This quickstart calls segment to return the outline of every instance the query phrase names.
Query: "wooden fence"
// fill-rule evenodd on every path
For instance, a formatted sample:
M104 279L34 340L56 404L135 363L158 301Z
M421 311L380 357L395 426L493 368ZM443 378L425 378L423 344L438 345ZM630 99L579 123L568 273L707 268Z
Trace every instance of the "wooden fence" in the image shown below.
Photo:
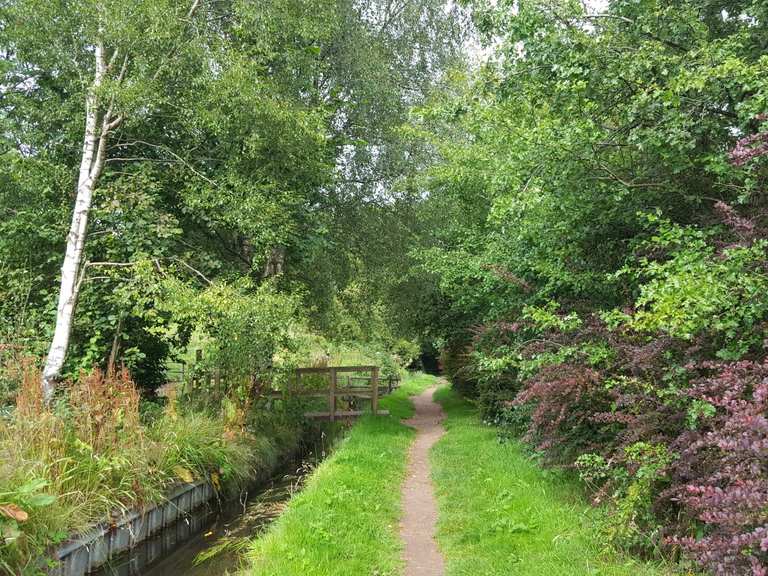
M291 383L283 390L275 390L270 388L268 383L263 381L259 384L252 379L251 393L256 397L278 400L294 397L327 399L327 410L306 412L305 417L335 420L341 418L349 418L361 415L365 412L357 408L358 400L370 400L371 410L375 415L388 414L388 411L379 409L379 397L390 393L400 385L400 378L391 375L384 379L380 378L380 367L371 365L320 367L308 367L296 369ZM228 380L228 375L220 369L210 369L193 376L191 384L192 388L202 383L212 395L221 394ZM171 390L184 394L189 372L184 364L180 364L175 370L168 370L168 383L158 389L158 396L168 396ZM305 377L317 375L327 378L327 386L318 387L316 382L307 385ZM203 359L199 349L195 358L199 362ZM346 404L346 409L340 409L339 404Z
M346 400L351 405L355 399L369 399L371 403L371 412L376 415L387 415L388 411L379 409L379 399L382 395L390 393L399 386L399 380L390 376L384 382L380 381L379 366L340 366L336 367L322 367L300 368L296 370L296 383L284 391L269 390L263 396L274 399L284 398L288 396L295 396L309 398L327 398L328 404L328 411L305 412L306 417L311 418L328 419L332 421L341 418L355 417L364 414L362 410L354 409L340 410L338 406L340 400ZM328 388L303 387L302 378L308 375L328 375ZM358 374L369 374L362 377Z

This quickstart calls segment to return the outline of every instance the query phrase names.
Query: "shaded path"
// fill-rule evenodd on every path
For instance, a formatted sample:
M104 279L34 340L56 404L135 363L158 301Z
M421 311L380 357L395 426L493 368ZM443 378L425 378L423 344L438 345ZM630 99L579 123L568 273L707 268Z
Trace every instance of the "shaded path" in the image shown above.
M436 387L432 387L413 399L415 410L414 417L403 422L417 429L417 437L410 450L406 480L402 489L402 504L404 512L401 524L400 531L404 546L405 576L444 576L444 561L435 539L436 526L438 515L437 504L430 475L429 450L445 432L441 423L444 417L442 407L431 399Z

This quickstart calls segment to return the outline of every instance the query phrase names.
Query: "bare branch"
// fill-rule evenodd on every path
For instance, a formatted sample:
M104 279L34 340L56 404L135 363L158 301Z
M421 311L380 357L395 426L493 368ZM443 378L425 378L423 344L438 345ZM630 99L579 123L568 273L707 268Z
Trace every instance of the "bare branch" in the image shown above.
M123 79L124 79L127 68L128 62L128 55L126 54L123 59L123 63L121 67L121 69L116 80L118 84L122 83Z
M188 11L186 18L189 19L192 17L199 7L201 3L201 0L194 0Z
M100 262L86 262L83 267L130 267L135 266L135 262L117 262L104 261Z
M107 132L110 132L117 128L122 123L124 119L124 115L120 115L116 116L112 121L107 124Z
M117 47L113 52L106 67L107 72L111 70L119 54L119 47Z
M187 161L172 150L164 146L155 144L140 140L136 140L129 143L122 144L115 147L127 147L135 145L143 145L160 150L172 156L180 163L185 166L196 175L213 186L218 187L218 184L200 172ZM127 159L116 158L114 161L126 160ZM138 160L148 160L144 158L132 158Z
M207 285L212 285L212 281L207 278L204 274L190 265L186 262L180 258L174 256L173 260L178 262L191 271L204 281Z
M611 14L596 14L592 15L588 15L584 18L591 19L610 19L619 20L634 25L635 21L631 19L624 16Z

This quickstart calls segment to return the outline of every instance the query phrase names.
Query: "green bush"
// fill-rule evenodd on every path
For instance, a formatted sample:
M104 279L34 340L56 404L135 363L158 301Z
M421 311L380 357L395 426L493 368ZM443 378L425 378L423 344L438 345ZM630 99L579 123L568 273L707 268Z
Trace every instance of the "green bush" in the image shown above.
M614 544L633 551L646 552L657 552L661 542L661 520L654 514L653 503L661 488L667 482L666 469L676 458L664 444L652 444L645 442L637 442L624 449L625 462L612 464L599 454L585 454L576 459L575 463L581 478L590 486L599 492L611 489L612 506L605 522L605 531L607 536Z

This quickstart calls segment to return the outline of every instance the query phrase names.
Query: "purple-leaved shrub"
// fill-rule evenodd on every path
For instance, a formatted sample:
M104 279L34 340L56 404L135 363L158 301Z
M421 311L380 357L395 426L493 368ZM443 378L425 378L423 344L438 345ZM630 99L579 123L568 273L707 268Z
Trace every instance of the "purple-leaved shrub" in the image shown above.
M697 523L702 535L671 538L691 556L719 576L741 574L768 575L768 417L768 361L759 362L743 361L728 364L706 362L691 368L698 376L687 393L693 399L713 407L712 416L705 418L700 429L684 432L673 444L679 451L680 456L673 467L672 476L674 483L670 491L680 503L683 511Z

